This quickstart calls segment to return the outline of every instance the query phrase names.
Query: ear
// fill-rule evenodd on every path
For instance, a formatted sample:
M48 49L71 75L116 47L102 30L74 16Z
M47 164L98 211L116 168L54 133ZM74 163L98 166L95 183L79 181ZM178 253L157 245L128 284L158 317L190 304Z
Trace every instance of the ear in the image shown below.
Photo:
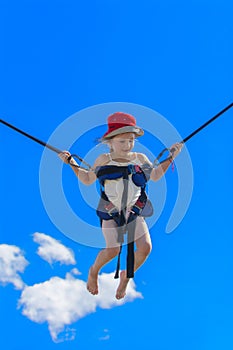
M109 148L109 151L112 152L113 152L112 141L112 139L110 139L106 142Z

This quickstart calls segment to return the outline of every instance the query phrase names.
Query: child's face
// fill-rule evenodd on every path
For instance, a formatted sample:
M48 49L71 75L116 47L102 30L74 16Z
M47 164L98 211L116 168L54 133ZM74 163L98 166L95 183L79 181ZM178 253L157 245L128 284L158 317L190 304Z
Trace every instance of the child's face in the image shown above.
M135 141L135 134L133 133L123 133L125 134L121 134L114 137L110 140L110 144L113 151L115 153L122 156L125 156L133 149Z

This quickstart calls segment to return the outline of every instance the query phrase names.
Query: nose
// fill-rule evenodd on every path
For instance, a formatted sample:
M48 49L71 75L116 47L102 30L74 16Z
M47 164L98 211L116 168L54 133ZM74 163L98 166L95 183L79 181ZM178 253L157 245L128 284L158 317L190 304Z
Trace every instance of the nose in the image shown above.
M129 142L125 142L127 143L123 146L125 146L124 149L126 150L130 150L131 148L131 143Z

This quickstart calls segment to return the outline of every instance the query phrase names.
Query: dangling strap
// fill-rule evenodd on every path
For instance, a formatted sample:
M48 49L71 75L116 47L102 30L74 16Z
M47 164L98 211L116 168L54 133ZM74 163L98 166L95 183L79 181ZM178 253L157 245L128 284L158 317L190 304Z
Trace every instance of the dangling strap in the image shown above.
M131 213L128 220L127 225L128 230L127 241L127 278L133 278L134 276L134 245L135 237L136 221L137 215Z
M127 208L128 188L128 174L127 167L124 171L123 176L123 183L124 187L122 196L121 205L121 211L118 220L119 220L118 225L118 230L117 228L118 234L118 242L121 243L119 252L118 257L116 272L114 278L119 278L120 262L120 255L121 255L123 240L124 242L123 236L127 228L126 227L126 212Z
M127 278L133 278L134 276L134 244L135 236L136 222L137 214L132 213L131 212L126 225L127 235ZM119 278L120 262L120 256L121 254L123 241L121 241L120 250L118 256L117 265L115 274L114 278L116 279ZM121 229L122 236L119 236L119 231L118 233L118 237L122 237L123 239L123 231L120 226L118 229L119 230Z
M118 234L117 240L119 244L120 242L120 249L118 254L116 270L114 278L116 279L119 278L120 262L120 258L122 249L122 245L124 241L124 235L126 232L127 228L125 224L125 218L123 213L122 210L118 218L114 218L116 223L117 223L118 227L117 228L117 236Z
M134 276L134 242L136 225L136 221L137 215L132 213L131 213L127 222L126 230L128 231L127 236L127 260L126 264L127 268L127 278L133 278ZM117 260L117 265L115 274L114 278L119 278L120 265L121 261L121 254L123 241L121 241L120 249ZM123 238L123 230L122 232L122 236L119 236Z
M120 249L117 260L117 265L115 274L114 279L120 278L119 277L120 263L120 257L122 249L122 244L121 242Z

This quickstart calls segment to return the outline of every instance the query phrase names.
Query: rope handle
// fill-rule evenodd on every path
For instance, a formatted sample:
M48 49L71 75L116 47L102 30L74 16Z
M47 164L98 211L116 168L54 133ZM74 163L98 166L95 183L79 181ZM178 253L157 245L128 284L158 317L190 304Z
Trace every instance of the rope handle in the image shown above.
M172 170L174 170L174 154L176 150L176 148L166 148L162 150L154 161L153 166L153 168L158 166L163 163L167 161L171 161L170 162L172 165ZM165 152L168 152L168 157L164 160L160 162L159 163L159 159L163 156ZM181 141L180 144L183 144L184 142L185 141Z
M175 149L166 148L162 150L156 158L153 163L153 168L158 166L164 162L168 160L171 162L169 163L173 163L173 155L175 151ZM159 163L159 159L167 152L168 152L168 157L164 160L160 162Z
M86 162L86 161L76 154L71 154L67 159L68 163L73 167L79 168L87 170L92 170L92 171L94 170L89 163ZM79 162L84 164L87 168L85 168L78 164L72 164L71 162L72 158L77 158Z

